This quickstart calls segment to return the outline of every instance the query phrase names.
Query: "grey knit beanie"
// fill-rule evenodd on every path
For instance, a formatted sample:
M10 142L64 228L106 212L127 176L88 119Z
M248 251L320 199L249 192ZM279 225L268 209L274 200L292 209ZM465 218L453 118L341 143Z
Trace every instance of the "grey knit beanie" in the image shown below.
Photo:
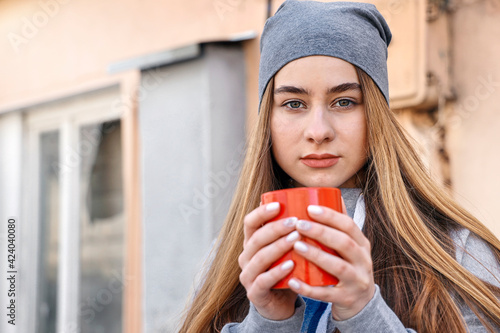
M288 63L299 58L314 55L325 55L342 59L360 68L370 76L384 95L385 99L389 104L389 96L387 66L387 49L392 37L390 30L386 22L373 4L350 2L326 2L287 0L278 9L274 16L270 17L266 22L260 42L260 49L261 53L259 75L259 108L266 87L270 79L284 66Z

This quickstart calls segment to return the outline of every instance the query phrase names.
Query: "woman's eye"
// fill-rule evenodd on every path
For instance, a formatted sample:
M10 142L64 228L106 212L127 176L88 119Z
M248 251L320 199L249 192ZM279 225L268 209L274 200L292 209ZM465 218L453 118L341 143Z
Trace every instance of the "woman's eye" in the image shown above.
M303 106L303 103L302 103L298 101L291 101L286 103L285 104L285 105L292 109L297 109Z
M353 104L355 103L350 100L346 99L342 99L335 103L335 105L337 105L341 107L348 107L352 105Z

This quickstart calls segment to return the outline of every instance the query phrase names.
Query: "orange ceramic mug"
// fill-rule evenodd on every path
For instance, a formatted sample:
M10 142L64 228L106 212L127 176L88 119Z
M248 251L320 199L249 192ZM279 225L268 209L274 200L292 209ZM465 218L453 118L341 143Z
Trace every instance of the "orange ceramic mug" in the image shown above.
M270 221L274 221L289 217L296 217L300 220L312 220L307 213L307 209L308 205L319 205L328 207L340 212L342 211L341 192L338 188L314 187L300 187L269 192L262 194L261 200L264 205L273 202L280 202L280 213ZM295 265L291 273L275 285L273 288L278 289L289 288L288 281L292 278L296 278L312 286L321 286L336 285L339 280L314 264L309 262L298 253L293 250L286 254L271 266L275 267L288 260L293 260ZM332 254L337 255L335 251L330 249L316 241L304 237L302 241L320 248L325 251Z

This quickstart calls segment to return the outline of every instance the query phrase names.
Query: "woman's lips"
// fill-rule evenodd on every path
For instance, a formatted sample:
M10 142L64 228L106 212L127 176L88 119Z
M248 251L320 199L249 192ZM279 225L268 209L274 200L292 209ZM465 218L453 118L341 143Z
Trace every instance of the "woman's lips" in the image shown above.
M311 154L301 158L301 162L310 167L315 168L326 168L334 165L338 162L339 158L338 156L329 154Z

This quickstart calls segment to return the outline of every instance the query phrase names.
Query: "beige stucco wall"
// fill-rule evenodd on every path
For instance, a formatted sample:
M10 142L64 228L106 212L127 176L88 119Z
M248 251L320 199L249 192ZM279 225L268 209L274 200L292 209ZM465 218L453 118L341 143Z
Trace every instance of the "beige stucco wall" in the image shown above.
M453 45L453 80L457 98L447 118L447 146L450 157L450 166L452 185L457 199L490 227L500 237L500 209L499 198L500 176L499 172L500 158L500 31L500 0L485 0L483 1L462 1L452 16Z
M245 31L261 29L266 13L266 0L245 1L241 0L178 0L159 1L149 0L140 1L134 0L109 1L89 0L85 1L73 0L5 0L0 2L0 60L1 67L0 84L0 112L53 96L59 92L63 95L68 91L89 85L93 82L104 81L111 76L106 72L108 66L119 61L189 44L206 41L225 40Z
M490 228L500 238L500 224L497 219L500 214L497 189L500 185L500 176L496 168L500 161L499 150L497 145L500 141L500 65L498 60L500 56L500 9L500 0L466 0L454 2L447 12L435 13L433 21L428 23L429 30L426 44L428 56L427 68L436 84L441 99L432 106L395 110L398 118L407 130L417 141L417 148L437 182L450 185L449 190L456 200Z

